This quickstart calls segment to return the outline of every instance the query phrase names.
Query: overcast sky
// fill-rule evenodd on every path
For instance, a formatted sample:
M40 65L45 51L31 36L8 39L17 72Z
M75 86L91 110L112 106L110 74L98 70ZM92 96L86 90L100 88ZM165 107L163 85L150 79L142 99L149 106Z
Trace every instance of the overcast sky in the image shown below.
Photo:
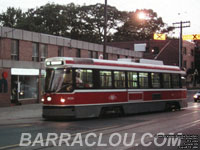
M183 29L183 34L200 34L200 0L107 0L109 5L114 6L119 10L134 11L137 9L153 9L156 13L157 11L158 16L162 17L164 22L168 24L169 26L173 24L172 23L176 22L185 21L191 21L191 26L192 27ZM16 8L20 8L25 11L29 8L33 8L38 7L42 5L44 5L49 2L52 3L52 2L62 4L68 4L72 2L76 4L82 5L85 4L87 5L99 3L103 3L106 1L104 0L52 0L0 0L0 11L6 11L7 7L11 6ZM175 34L179 33L179 30L177 29Z

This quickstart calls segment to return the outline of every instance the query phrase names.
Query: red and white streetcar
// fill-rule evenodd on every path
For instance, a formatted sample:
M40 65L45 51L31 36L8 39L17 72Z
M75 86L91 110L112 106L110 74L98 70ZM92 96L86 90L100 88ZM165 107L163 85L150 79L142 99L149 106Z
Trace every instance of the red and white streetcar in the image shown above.
M172 109L180 109L187 106L186 97L187 91L183 83L185 72L179 69L179 67L163 65L160 61L135 62L131 62L128 58L127 60L115 61L95 59L83 58L55 57L51 58L45 60L46 72L45 93L42 99L43 103L43 118L60 117L71 117L80 118L97 117L104 113L111 112L129 114L145 112L162 111Z

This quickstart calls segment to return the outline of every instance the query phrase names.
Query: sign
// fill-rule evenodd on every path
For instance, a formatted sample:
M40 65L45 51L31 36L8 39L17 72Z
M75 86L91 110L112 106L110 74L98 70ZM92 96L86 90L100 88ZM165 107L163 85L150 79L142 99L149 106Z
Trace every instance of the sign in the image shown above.
M182 36L183 40L200 40L200 34L195 34L191 35L184 35Z
M134 44L134 51L144 51L142 52L146 51L146 43L141 43L143 44Z
M155 33L153 37L154 40L166 40L166 34L157 34Z
M15 68L11 68L11 75L32 75L36 76L39 75L39 69L29 69Z

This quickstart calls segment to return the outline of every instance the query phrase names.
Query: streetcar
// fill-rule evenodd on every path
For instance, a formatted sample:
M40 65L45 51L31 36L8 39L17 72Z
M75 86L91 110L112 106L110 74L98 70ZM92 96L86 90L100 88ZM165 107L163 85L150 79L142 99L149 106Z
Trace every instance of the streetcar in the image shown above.
M119 114L133 114L138 113L181 109L188 106L186 99L187 91L185 87L185 72L178 67L165 65L160 61L142 61L134 62L129 59L115 60L108 60L84 58L56 57L45 59L46 76L45 79L45 92L42 98L43 105L42 118L55 118L60 117L69 118L83 118L98 117L104 114L113 112Z

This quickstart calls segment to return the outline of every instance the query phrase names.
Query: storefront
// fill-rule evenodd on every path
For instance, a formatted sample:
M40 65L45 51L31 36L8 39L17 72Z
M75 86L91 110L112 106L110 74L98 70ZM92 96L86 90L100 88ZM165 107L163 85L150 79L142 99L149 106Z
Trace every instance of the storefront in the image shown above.
M39 69L27 69L15 68L11 68L11 103L20 103L20 101L25 100L38 100L39 95L38 91L39 87Z

